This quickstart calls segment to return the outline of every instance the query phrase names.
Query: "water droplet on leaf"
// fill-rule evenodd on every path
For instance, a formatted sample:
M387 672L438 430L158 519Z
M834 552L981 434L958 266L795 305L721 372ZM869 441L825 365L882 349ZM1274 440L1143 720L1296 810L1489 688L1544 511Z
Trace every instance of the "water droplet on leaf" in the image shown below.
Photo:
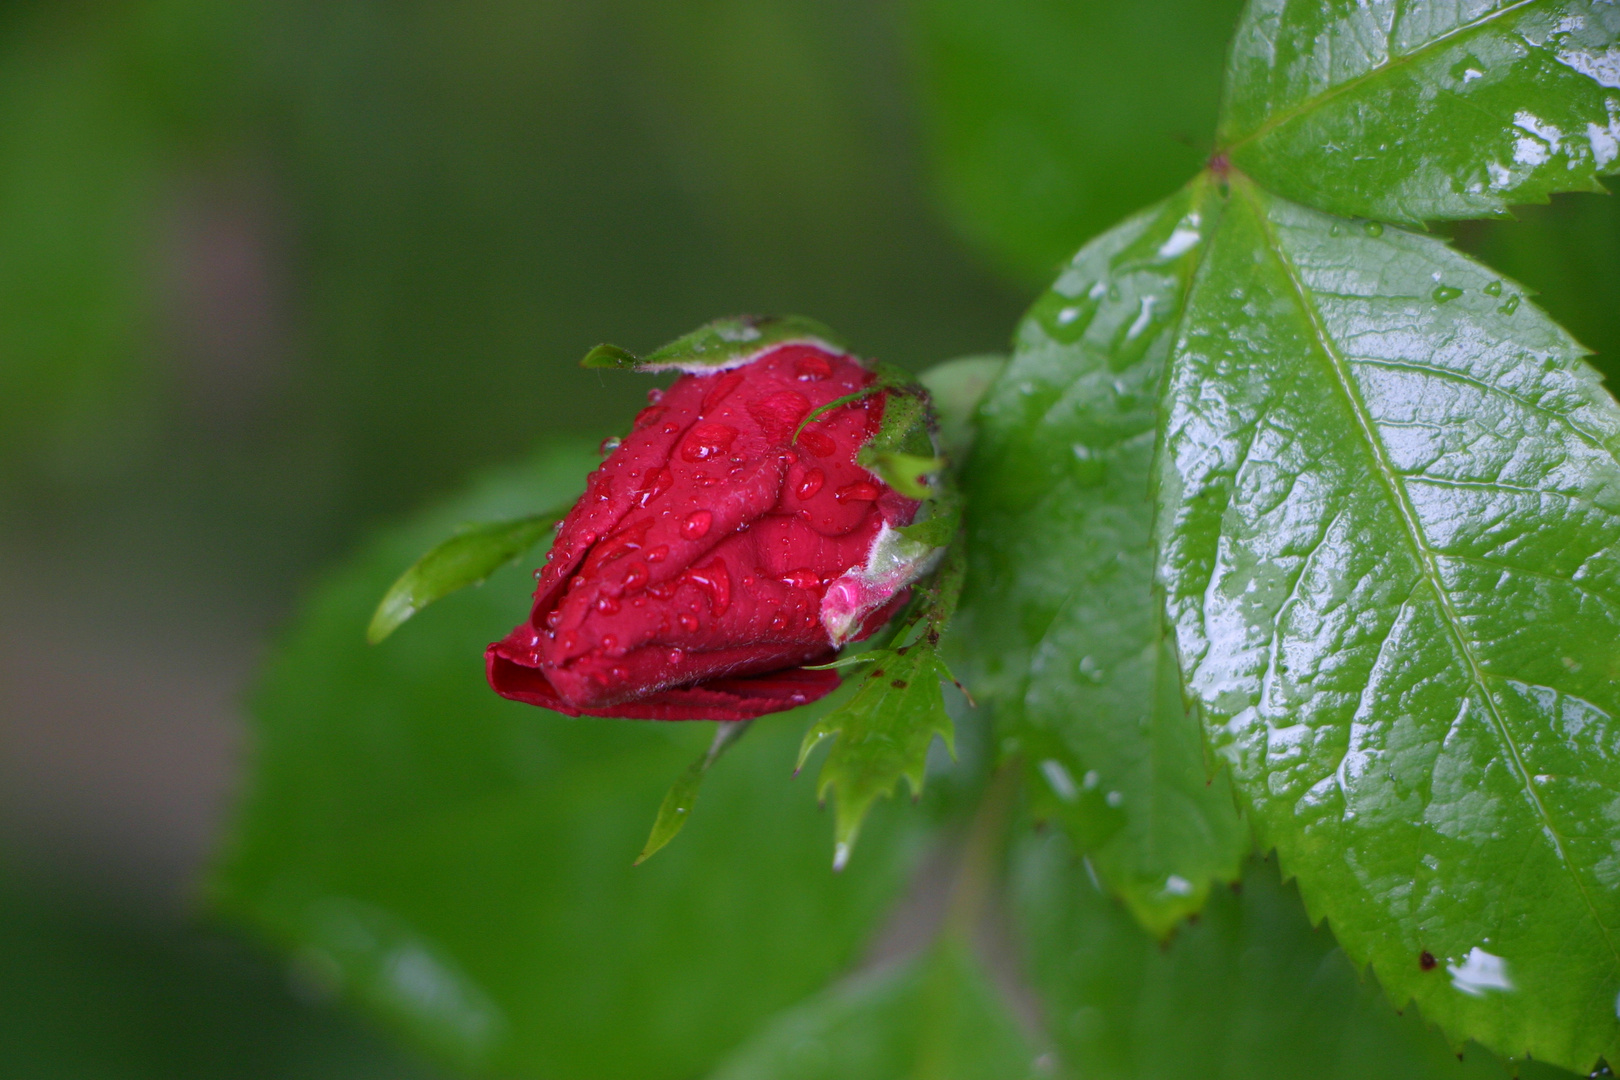
M1431 295L1436 302L1442 304L1447 303L1463 295L1463 290L1452 286L1442 284L1436 286Z

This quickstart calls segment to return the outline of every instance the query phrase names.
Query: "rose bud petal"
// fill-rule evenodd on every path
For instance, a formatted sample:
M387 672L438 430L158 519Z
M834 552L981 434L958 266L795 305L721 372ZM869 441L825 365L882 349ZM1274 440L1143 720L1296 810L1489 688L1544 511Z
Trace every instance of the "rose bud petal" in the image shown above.
M875 392L804 422L816 409L868 387L877 377L859 361L817 340L770 347L739 365L685 373L636 417L632 430L589 477L585 493L562 523L539 579L530 618L486 651L489 682L503 696L574 715L659 719L743 720L814 701L838 687L834 672L804 668L831 660L840 646L876 631L906 601L909 585L931 567L927 553L895 530L914 521L921 503L900 495L856 460L859 451L878 430L890 390Z

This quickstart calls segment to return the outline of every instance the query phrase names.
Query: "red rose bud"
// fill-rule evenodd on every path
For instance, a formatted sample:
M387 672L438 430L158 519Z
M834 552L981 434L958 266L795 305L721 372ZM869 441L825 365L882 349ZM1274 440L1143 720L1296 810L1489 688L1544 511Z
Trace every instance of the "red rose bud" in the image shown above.
M694 366L636 417L633 430L589 477L585 493L563 522L538 581L530 619L486 651L489 682L502 696L571 714L673 720L743 720L817 700L838 686L836 674L802 667L829 661L841 645L874 632L903 604L911 583L930 569L939 551L905 539L896 529L912 522L921 504L898 494L855 460L858 451L878 430L889 391L880 391L823 413L794 434L813 410L869 386L876 376L857 360L820 343L795 342L743 357L732 366Z

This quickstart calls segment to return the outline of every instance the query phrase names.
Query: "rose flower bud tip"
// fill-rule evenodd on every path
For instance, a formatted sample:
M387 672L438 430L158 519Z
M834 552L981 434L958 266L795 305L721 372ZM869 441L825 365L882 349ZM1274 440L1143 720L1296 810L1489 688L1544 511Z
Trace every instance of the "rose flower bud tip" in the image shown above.
M561 526L539 577L530 618L486 651L489 682L503 696L573 715L673 720L744 720L817 700L838 687L837 674L804 666L826 663L844 643L873 633L905 602L909 585L929 567L897 555L898 528L915 520L920 504L899 494L857 462L857 454L879 429L890 390L879 390L810 418L816 410L868 388L877 376L856 359L819 343L796 342L773 347L737 366L684 373L637 415L629 435L603 445L608 455Z

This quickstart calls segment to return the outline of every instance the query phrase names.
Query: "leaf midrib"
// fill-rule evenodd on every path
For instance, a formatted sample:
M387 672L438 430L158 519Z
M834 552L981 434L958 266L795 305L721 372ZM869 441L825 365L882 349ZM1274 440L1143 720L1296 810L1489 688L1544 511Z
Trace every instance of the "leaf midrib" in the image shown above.
M1543 2L1545 0L1519 0L1514 3L1439 35L1410 52L1395 56L1353 78L1338 84L1282 112L1273 114L1253 130L1229 143L1217 146L1217 152L1229 155L1275 130L1378 77L1415 61L1431 51L1485 27L1506 16ZM1392 20L1389 34L1393 38L1398 20Z
M1496 737L1505 749L1525 795L1539 819L1616 964L1620 966L1620 953L1567 852L1562 838L1534 787L1519 745L1508 728L1469 639L1445 589L1436 560L1404 486L1348 373L1348 361L1340 354L1292 260L1283 249L1268 214L1257 197L1255 186L1245 175L1233 169L1231 189L1245 200L1264 234L1268 254L1277 261L1287 277L1294 302L1308 324L1315 343L1328 362L1337 387L1355 419L1357 431L1373 459L1376 474L1397 509L1410 546L1434 595L1444 622L1467 665L1470 680L1486 705Z

